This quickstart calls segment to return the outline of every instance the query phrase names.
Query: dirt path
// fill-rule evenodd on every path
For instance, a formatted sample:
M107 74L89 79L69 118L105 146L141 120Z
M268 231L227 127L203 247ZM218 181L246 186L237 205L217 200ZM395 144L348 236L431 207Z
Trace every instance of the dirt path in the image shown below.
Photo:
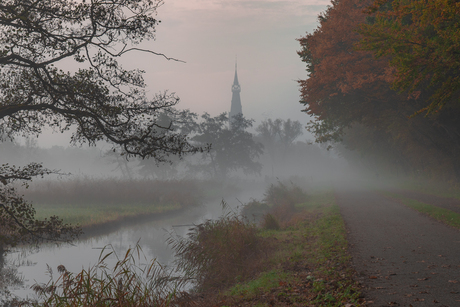
M396 202L390 200L376 193L358 189L345 191L337 189L336 198L347 226L350 249L353 259L353 264L359 275L360 282L366 287L364 293L367 301L373 301L368 306L460 306L460 231L448 227L416 212Z

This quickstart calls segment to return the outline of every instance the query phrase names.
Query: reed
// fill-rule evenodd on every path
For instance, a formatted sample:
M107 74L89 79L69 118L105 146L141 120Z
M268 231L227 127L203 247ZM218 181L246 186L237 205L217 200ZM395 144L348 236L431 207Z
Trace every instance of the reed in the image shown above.
M147 261L139 245L134 248L129 249L122 258L113 251L109 251L110 246L106 246L101 252L98 262L88 269L84 269L77 274L68 271L63 265L58 265L57 270L59 275L57 279L53 281L53 271L49 267L50 281L46 284L34 284L33 289L39 298L34 302L30 302L27 306L44 307L56 307L60 306L73 307L92 307L96 306L119 307L164 307L169 306L180 297L179 288L182 280L176 278L167 270L154 260ZM106 261L111 257L116 257L116 263L111 268Z
M186 238L171 236L168 242L175 252L177 269L185 274L185 278L191 281L197 291L205 292L223 289L240 280L244 280L251 276L254 271L258 269L264 249L264 239L257 235L257 230L254 224L248 224L243 217L233 212L229 211L217 220L208 220L191 228Z
M172 211L183 210L198 206L205 200L205 184L199 181L183 180L172 180L168 181L154 180L126 180L111 178L102 178L78 177L59 181L43 180L34 182L23 192L26 198L31 200L36 210L36 218L43 219L55 215L62 219L65 223L78 224L83 227L88 227L117 221L138 216L154 215Z

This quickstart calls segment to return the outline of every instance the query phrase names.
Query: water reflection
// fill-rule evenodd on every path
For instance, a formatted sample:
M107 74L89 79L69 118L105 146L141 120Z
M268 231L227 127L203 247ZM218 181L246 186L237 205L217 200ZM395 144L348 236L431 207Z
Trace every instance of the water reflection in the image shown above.
M172 266L173 252L165 242L169 236L169 232L173 231L181 236L185 236L191 225L200 223L204 220L218 218L222 213L222 207L219 201L215 201L210 204L176 217L162 220L157 220L140 224L127 226L105 235L101 235L74 242L74 245L61 245L57 246L54 244L42 245L38 251L28 248L18 248L7 253L4 259L5 264L1 276L6 279L3 288L19 298L36 298L35 293L29 288L33 285L47 283L50 279L50 274L46 274L50 269L56 271L57 266L62 265L70 272L78 273L83 269L88 269L97 263L103 248L109 245L117 255L123 257L129 248L134 248L138 242L147 259L155 259L164 266ZM115 264L117 260L116 255L111 255L106 261L109 267ZM229 201L229 205L234 208L242 204L236 198ZM13 275L9 273L14 273L15 279L8 277ZM242 196L240 200L250 200ZM107 249L105 254L111 251Z
M30 263L20 263L11 259L6 259L3 251L0 255L0 304L3 306L8 305L8 302L12 300L13 296L10 290L18 289L24 286L24 279L22 275L18 271L18 267L21 265L27 265Z

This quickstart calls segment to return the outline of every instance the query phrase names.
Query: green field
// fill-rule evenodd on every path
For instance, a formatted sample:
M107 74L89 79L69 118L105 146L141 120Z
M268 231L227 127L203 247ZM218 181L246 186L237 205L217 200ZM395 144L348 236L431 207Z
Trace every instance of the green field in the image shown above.
M214 191L220 187L204 181L178 180L163 181L159 180L124 180L109 178L105 179L81 178L76 178L67 180L53 181L40 181L32 183L30 187L24 190L25 198L31 202L36 211L36 218L41 220L56 215L66 223L87 227L114 222L133 217L160 214L199 206L207 197L205 191Z
M65 204L61 206L41 204L34 206L36 210L36 217L41 220L49 217L55 215L62 219L65 223L87 227L121 220L128 217L142 216L149 215L158 214L181 209L181 205L179 203L167 205L162 204L158 205L152 204L128 204L124 205L120 204L91 204L78 206L70 204Z

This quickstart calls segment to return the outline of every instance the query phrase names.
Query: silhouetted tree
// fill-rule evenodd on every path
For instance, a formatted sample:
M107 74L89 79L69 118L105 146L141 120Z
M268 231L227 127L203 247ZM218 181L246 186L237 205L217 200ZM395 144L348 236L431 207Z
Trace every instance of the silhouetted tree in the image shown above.
M257 138L264 146L265 151L268 155L270 160L272 171L272 176L274 176L274 168L277 163L284 159L286 155L292 148L295 139L304 133L302 131L303 127L299 121L292 121L291 119L283 120L278 118L274 120L268 119L261 122L255 129L258 133Z
M273 119L268 119L263 121L256 127L256 131L259 133L258 136L262 142L264 146L264 148L268 151L270 155L275 155L275 151L280 150L285 153L293 143L293 141L304 133L302 131L303 127L299 121L293 121L290 119L285 120L279 119L271 120Z
M131 52L145 52L170 58L158 53L136 47L142 41L154 38L155 28L159 21L154 17L161 0L101 0L83 1L61 0L5 0L0 3L0 136L2 140L11 139L19 135L26 136L38 135L46 125L61 132L75 126L71 139L72 143L88 143L92 145L99 141L107 141L118 147L128 156L149 157L159 162L167 161L169 155L181 155L198 150L187 142L186 136L179 133L170 133L169 127L158 124L159 111L175 113L173 107L180 101L175 95L166 93L158 94L152 99L147 97L144 90L145 84L140 70L126 70L119 65L117 59ZM0 191L0 245L13 245L21 241L35 239L56 239L65 234L79 233L55 217L42 221L35 220L33 207L22 199L11 185L12 181L27 180L53 172L36 163L20 168L3 164L0 169L0 180L3 185ZM75 65L71 71L65 70L71 62Z
M242 114L238 114L232 117L232 124L229 126L229 118L225 112L215 117L211 117L207 112L201 116L203 121L199 123L196 135L191 138L198 146L204 147L210 145L210 150L202 153L202 158L201 163L190 166L191 170L207 173L212 176L217 177L224 178L232 171L241 170L246 174L260 173L262 167L260 163L255 161L263 152L263 145L255 141L252 134L246 130L253 125L253 120L245 119Z
M138 166L139 166L139 174L144 177L167 179L173 179L179 175L179 169L181 165L185 165L187 163L179 156L172 156L167 163L159 163L154 159L140 159ZM161 112L158 121L159 124L165 127L169 127L168 133L179 133L184 135L188 135L198 129L197 114L193 113L188 110L183 110L174 114Z

